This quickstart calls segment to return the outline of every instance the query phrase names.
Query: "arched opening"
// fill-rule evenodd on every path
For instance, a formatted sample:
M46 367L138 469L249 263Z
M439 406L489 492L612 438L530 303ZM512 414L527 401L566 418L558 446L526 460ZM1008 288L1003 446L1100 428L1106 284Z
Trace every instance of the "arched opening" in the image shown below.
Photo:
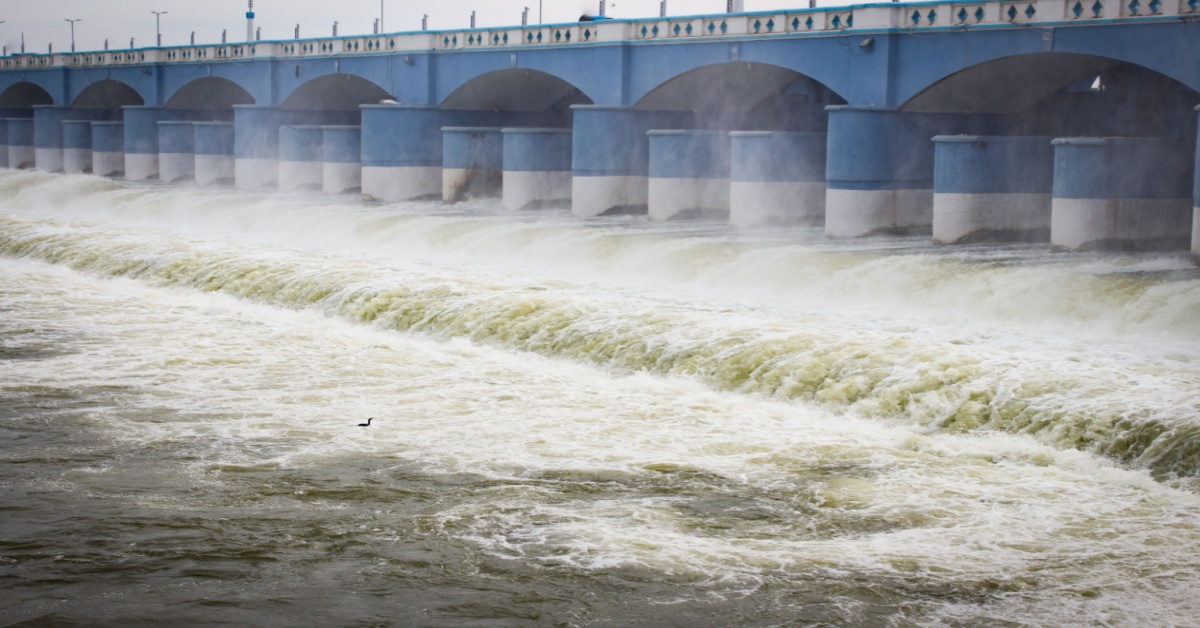
M843 98L819 82L789 69L763 63L726 63L697 68L668 80L645 95L634 105L634 109L685 111L695 112L698 127L737 130L823 130L827 128L825 106L846 103Z
M115 80L105 79L91 84L81 92L72 104L72 108L85 109L100 109L112 111L118 111L125 106L139 106L144 104L144 99L133 88L126 84Z
M392 97L382 88L370 81L354 75L339 73L319 77L305 83L298 88L283 101L281 109L288 110L357 111L359 106L365 104L375 104Z
M592 104L593 100L572 84L554 75L532 69L507 69L488 73L470 80L455 90L440 103L439 109L522 112L534 114L540 119L538 123L547 126L570 126L570 106L578 104Z
M23 82L12 85L0 94L0 108L9 109L27 109L39 105L50 105L54 104L52 96L45 90L34 83Z
M1193 108L1200 102L1200 94L1175 80L1140 66L1104 57L1066 53L1037 53L1002 58L974 66L947 77L920 92L902 105L901 110L908 112L977 114L991 116L997 133L1018 135L1133 136L1195 137L1196 120Z
M205 77L188 83L175 92L163 106L168 109L207 110L231 110L234 105L255 104L255 100L249 92L232 81L217 77Z

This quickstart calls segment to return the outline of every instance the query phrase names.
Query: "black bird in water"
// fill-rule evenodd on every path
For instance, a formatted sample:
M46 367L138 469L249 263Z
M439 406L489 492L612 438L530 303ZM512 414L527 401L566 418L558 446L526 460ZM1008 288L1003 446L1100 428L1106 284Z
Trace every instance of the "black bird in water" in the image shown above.
M373 417L369 418L368 418L367 422L358 424L358 426L364 427L369 426L370 426L371 422L373 419Z

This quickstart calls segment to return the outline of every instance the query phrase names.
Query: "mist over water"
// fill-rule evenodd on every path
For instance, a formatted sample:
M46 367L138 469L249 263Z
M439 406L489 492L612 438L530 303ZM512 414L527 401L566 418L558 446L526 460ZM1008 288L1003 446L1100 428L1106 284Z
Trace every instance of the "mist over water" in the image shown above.
M1038 247L932 247L918 239L829 241L817 230L734 231L719 223L649 223L635 216L578 220L564 210L509 214L488 203L370 205L347 198L291 197L118 183L92 178L0 171L0 457L0 617L4 622L157 621L437 625L722 625L942 623L1184 624L1200 612L1196 479L1200 461L1200 275L1185 256L1058 255Z

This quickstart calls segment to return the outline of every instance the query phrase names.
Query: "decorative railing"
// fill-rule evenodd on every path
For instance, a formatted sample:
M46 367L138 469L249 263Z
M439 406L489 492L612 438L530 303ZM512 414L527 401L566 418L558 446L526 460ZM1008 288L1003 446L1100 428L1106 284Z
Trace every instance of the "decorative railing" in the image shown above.
M50 54L15 54L0 58L0 70L188 63L258 59L386 54L398 52L579 45L648 41L668 41L831 34L846 31L912 30L990 26L1177 19L1200 18L1200 0L978 0L954 2L891 3L779 11L603 21L548 25L385 34L229 44Z

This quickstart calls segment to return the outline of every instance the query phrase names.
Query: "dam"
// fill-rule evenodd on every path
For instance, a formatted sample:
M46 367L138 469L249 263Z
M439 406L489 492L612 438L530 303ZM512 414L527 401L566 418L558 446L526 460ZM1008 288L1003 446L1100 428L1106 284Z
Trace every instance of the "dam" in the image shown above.
M1044 242L1070 250L1200 250L1200 175L1196 129L1200 91L1200 4L1195 0L1041 0L897 3L653 18L54 54L21 54L0 58L0 155L7 167L259 189L355 192L380 201L496 195L511 211L567 203L578 217L628 211L662 221L693 216L724 218L739 226L810 224L837 238L887 234L928 234L935 243Z

